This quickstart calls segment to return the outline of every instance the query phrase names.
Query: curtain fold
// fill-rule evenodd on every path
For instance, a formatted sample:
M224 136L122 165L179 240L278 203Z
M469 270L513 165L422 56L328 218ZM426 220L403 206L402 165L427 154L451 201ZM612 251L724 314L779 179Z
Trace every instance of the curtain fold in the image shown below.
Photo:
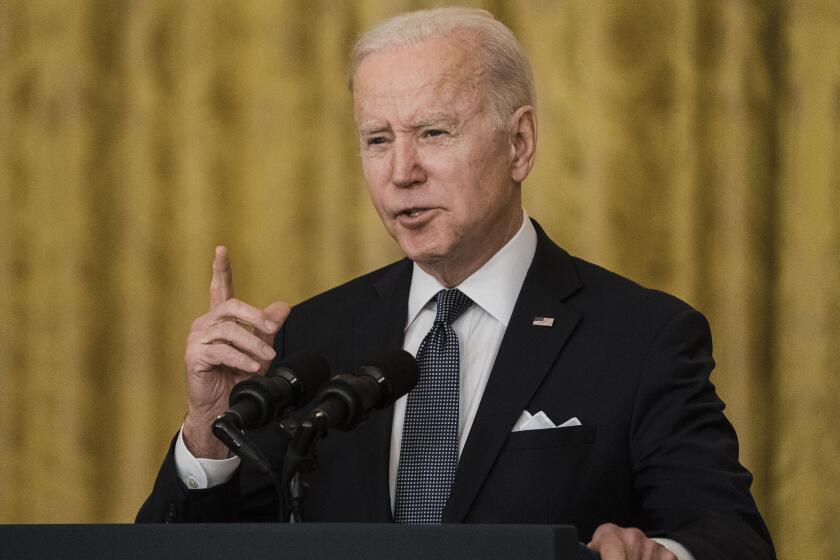
M225 243L232 256L237 297L257 305L302 299L400 257L368 201L360 169L346 75L349 49L359 32L389 15L442 2L408 1L253 1L5 0L0 7L0 457L0 522L129 522L150 488L163 454L183 415L183 345L191 320L206 310L213 246ZM568 250L652 287L674 293L707 314L712 327L718 366L713 377L741 440L742 460L755 474L754 492L783 558L840 554L840 437L835 429L840 335L840 7L833 0L776 1L467 1L491 10L514 30L532 59L537 85L540 137L536 167L524 187L525 208Z

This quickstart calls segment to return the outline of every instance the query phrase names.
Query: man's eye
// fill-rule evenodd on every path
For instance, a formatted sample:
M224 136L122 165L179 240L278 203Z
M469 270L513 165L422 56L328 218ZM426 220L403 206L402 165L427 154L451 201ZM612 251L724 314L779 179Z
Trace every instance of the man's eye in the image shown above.
M385 138L383 137L372 137L367 139L367 145L369 146L380 145L385 143Z
M444 130L438 129L430 129L425 132L426 137L434 137L441 136L446 134L448 133Z

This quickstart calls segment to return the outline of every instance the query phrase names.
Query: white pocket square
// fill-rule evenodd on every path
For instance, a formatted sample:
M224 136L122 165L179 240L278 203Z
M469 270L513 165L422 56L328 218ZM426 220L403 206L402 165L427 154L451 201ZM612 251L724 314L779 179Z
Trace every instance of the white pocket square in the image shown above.
M582 425L577 417L573 417L559 425L556 425L542 410L532 416L526 409L522 414L515 424L513 428L512 432L532 430L563 428Z

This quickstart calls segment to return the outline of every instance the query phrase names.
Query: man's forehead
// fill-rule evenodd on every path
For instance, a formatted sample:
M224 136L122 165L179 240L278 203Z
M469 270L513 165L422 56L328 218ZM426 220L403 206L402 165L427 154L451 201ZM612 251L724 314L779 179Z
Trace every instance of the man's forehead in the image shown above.
M481 68L472 45L461 40L447 38L426 41L416 44L370 54L359 64L354 77L354 101L357 107L372 104L378 104L415 97L431 96L436 97L458 97L473 94L479 89L481 78Z
M404 80L399 76L389 77L385 76L381 82L373 81L362 83L354 92L354 116L360 129L383 126L389 120L399 121L401 126L422 126L426 124L458 124L481 107L481 95L478 84L454 73L445 72L419 81Z
M353 92L356 103L381 102L389 99L403 99L416 96L461 97L478 91L480 84L480 73L475 64L446 64L436 67L405 60L403 65L397 64L390 66L384 65L373 70L362 65L357 73Z

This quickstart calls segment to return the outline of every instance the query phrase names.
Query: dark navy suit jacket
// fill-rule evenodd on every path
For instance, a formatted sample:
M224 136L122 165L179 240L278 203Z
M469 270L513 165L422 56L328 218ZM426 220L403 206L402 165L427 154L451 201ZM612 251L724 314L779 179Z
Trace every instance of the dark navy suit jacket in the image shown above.
M752 476L738 463L738 442L709 377L714 364L708 324L702 315L677 298L651 290L570 255L554 244L535 222L538 234L536 253L521 290L461 457L443 521L448 523L575 524L585 543L599 524L607 522L640 528L650 535L670 537L686 546L697 558L765 559L775 557L770 536L749 492ZM296 305L275 342L279 357L312 350L326 356L334 372L348 372L387 349L402 347L412 263L405 259ZM330 434L318 444L319 468L312 474L304 512L306 521L386 522L391 520L388 474L392 412L391 408L376 412L354 432ZM276 519L277 499L268 479L245 462L230 482L208 490L189 491L177 477L171 448L152 491L138 516L138 521L263 521ZM544 412L557 423L576 416L583 425L559 429L510 432L523 411ZM286 444L279 430L269 429L254 436L278 463ZM553 327L532 325L535 317L554 317Z

